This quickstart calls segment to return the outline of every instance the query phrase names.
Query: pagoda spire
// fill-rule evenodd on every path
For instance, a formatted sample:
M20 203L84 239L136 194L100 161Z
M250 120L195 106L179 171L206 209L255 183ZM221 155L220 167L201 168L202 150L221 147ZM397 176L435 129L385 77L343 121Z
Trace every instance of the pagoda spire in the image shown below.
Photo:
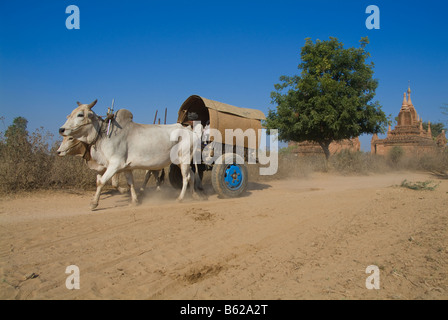
M403 96L402 109L406 109L408 106L407 100L406 97L406 91Z
M409 80L408 91L407 89L408 97L407 103L409 106L413 106L411 99L411 93L410 82Z

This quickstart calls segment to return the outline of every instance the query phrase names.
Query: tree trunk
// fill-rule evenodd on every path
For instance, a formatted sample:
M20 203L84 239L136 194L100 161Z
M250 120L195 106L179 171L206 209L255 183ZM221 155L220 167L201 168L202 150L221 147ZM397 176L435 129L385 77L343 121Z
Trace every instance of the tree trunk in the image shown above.
M330 157L330 155L329 146L331 142L329 141L321 141L323 142L319 142L319 144L323 150L327 161L327 163Z
M332 141L321 141L323 142L319 142L319 144L323 150L325 155L326 160L325 162L325 166L327 172L329 169L329 161L330 155L329 146L331 142Z

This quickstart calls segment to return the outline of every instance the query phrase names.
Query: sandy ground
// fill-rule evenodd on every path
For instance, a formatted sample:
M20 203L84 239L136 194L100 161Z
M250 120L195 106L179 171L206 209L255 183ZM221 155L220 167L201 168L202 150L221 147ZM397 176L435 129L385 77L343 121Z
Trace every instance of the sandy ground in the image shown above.
M251 183L249 192L239 199L220 199L212 193L205 202L188 199L183 203L175 203L176 192L167 184L161 192L156 193L153 187L146 191L141 206L129 207L129 196L110 192L103 193L98 210L91 212L88 206L93 192L47 191L2 198L0 204L0 299L448 299L448 182L423 173L395 173L396 174L349 177L315 174L303 179ZM416 191L397 186L405 179L416 181L433 180L440 184L435 191ZM80 271L80 290L66 289L66 266L77 265ZM366 289L366 269L370 264L379 267L380 290Z

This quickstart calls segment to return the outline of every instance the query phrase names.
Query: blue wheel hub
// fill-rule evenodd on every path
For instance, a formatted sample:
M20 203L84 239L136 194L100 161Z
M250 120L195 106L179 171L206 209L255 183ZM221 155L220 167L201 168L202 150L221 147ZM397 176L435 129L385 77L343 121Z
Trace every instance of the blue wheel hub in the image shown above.
M228 165L225 171L225 175L224 179L227 187L231 190L238 190L242 185L242 184L244 177L242 172L240 166L235 164L230 164L232 165Z

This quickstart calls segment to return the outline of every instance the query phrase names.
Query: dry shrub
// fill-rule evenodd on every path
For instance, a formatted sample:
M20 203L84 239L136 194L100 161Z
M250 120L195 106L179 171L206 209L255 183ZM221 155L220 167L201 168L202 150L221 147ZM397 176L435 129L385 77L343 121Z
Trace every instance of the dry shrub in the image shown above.
M371 153L345 151L346 150L331 156L327 163L324 154L310 155L302 156L292 152L289 148L281 149L278 155L278 169L277 173L271 176L263 176L259 175L259 169L261 165L248 165L250 180L261 181L265 181L274 179L297 178L303 178L314 172L330 172L342 174L362 174L386 172L391 170L386 161L383 157L369 154Z
M68 156L61 158L56 155L56 151L59 146L60 141L53 143L50 149L50 144L54 136L41 128L36 130L29 135L16 137L10 141L2 137L0 139L0 193L11 193L21 191L28 191L38 189L43 189L67 187L84 188L95 186L96 177L96 173L88 169L81 158Z
M396 170L425 171L432 171L443 172L448 170L448 150L447 148L431 152L417 153L411 155L404 152L400 151L401 147L394 147L389 153L386 158L390 167Z
M342 174L361 174L378 173L390 171L391 169L387 164L386 159L380 156L369 153L358 151L341 150L342 151L331 156L329 161L332 170Z
M396 168L403 164L403 158L405 157L405 153L403 149L399 146L395 146L388 152L387 157L388 162L389 160L389 165Z
M51 157L49 157L47 140L50 135L42 133L42 129L38 129L30 136L20 136L12 138L8 142L6 139L1 141L0 152L1 161L0 162L0 190L3 192L12 192L20 190L28 190L40 188L48 184L50 169L51 171Z
M320 155L310 156L299 156L295 153L292 153L287 150L281 150L278 154L278 171L273 175L260 175L260 167L269 167L269 164L265 165L257 164L248 164L248 170L249 176L251 181L266 181L275 179L296 178L300 178L307 177L310 173L318 171L325 171L326 169L325 157Z
M56 151L60 144L60 140L53 143L53 135L40 128L31 133L9 140L0 132L0 193L9 193L28 190L58 188L70 188L95 189L96 172L89 169L82 158L70 156L58 157ZM421 170L443 172L448 170L448 149L435 153L426 153L419 157L408 157L399 149L393 149L389 155L385 157L363 152L344 151L331 156L328 164L323 155L300 156L292 152L292 148L286 148L279 151L278 155L278 171L273 175L259 175L260 167L267 167L259 164L248 164L249 181L268 181L273 179L300 178L306 177L313 172L333 172L343 174L362 174L388 172L394 170ZM144 181L145 170L134 170L134 178L138 187ZM169 168L165 169L165 178L168 182ZM204 176L204 184L210 178L207 172ZM120 185L126 185L125 179L121 178ZM154 185L154 178L151 178L149 186Z
M263 176L259 175L259 169L262 165L248 165L249 174L251 181L265 181L274 179L295 178L300 178L305 177L314 172L330 172L345 175L362 175L378 173L385 173L398 170L431 171L443 172L448 170L448 150L436 153L426 153L418 157L411 157L407 156L398 149L393 150L388 156L375 155L368 152L344 150L331 156L327 164L324 155L319 155L299 156L286 148L278 153L278 169L277 173L271 176Z
M434 171L443 172L448 170L448 149L445 149L439 152L424 154L424 155L418 158L418 160L417 169L429 171Z
M55 154L61 142L56 142L51 150L50 155L52 158L52 168L50 178L50 184L46 187L70 188L93 189L96 185L96 172L88 168L85 162L85 160L77 156L70 156L60 157Z

